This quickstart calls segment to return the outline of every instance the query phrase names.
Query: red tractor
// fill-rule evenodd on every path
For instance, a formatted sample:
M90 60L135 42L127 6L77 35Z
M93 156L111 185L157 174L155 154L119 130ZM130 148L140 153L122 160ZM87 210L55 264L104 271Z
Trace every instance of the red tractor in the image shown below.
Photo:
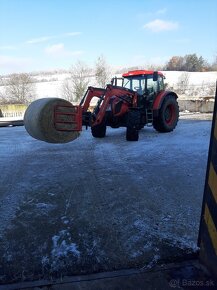
M161 72L142 70L135 70L123 74L121 78L113 78L110 84L103 88L88 87L88 88L78 107L74 106L70 103L64 100L58 99L45 99L38 100L32 103L27 110L24 119L24 123L27 130L33 137L45 141L54 143L67 142L79 136L74 134L82 130L82 125L90 126L93 137L102 138L106 136L106 127L109 126L113 128L126 127L126 141L138 141L139 135L139 130L148 125L152 125L158 132L170 132L176 127L179 115L179 109L177 101L178 96L173 92L165 90L164 77ZM90 106L91 100L95 97L99 98L96 104L91 111ZM47 106L47 110L42 115L42 110Z

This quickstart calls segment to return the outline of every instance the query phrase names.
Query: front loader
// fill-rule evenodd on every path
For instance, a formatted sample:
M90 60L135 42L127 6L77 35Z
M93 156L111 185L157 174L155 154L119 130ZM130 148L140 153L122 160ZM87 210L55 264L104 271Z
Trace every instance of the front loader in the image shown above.
M82 130L82 126L91 127L92 136L96 138L102 138L106 136L106 129L108 125L113 128L126 127L126 141L138 141L139 137L139 130L146 126L153 126L158 132L170 132L176 127L179 115L179 109L177 101L178 96L174 92L165 90L164 77L161 72L142 70L136 70L130 71L122 75L122 78L113 78L110 84L103 88L88 87L87 91L78 106L74 106L69 102L65 100L56 98L49 98L36 100L28 107L24 117L25 128L32 137L44 141L54 143L63 143L71 141L77 138ZM94 107L90 107L91 101L96 97L97 101Z

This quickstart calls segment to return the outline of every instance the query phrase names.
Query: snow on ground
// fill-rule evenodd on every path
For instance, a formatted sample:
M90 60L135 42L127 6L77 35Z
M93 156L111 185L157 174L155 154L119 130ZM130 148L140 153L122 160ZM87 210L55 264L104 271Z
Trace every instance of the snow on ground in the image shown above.
M0 122L5 122L16 121L23 120L24 114L23 112L23 115L18 117L2 117L0 118Z
M93 139L89 131L83 131L80 138L68 144L49 144L32 139L25 131L24 127L0 128L0 168L2 184L0 188L0 267L0 281L11 281L31 280L58 276L89 273L127 268L150 268L155 264L170 261L187 253L192 254L197 250L197 239L211 125L211 121L194 121L184 120L179 122L173 133L159 134L150 127L140 131L140 140L136 142L125 142L125 128L109 129L105 139Z
M56 97L61 97L61 88L63 81L59 80L59 81L44 82L40 82L36 84L38 98Z
M215 84L217 79L217 72L188 72L187 71L187 75L189 75L189 84L192 85L196 85L200 86L203 84ZM176 85L181 75L186 72L180 71L162 71L166 78L166 82L167 82L172 86Z
M74 256L79 258L80 256L80 251L76 248L78 248L76 244L71 242L71 237L69 231L65 230L61 230L58 234L53 236L52 239L52 244L53 242L51 253L51 270L53 270L57 271L63 267L64 265L64 259L70 254L74 255ZM49 259L46 256L46 264L50 263ZM43 264L44 257L42 258L42 262Z

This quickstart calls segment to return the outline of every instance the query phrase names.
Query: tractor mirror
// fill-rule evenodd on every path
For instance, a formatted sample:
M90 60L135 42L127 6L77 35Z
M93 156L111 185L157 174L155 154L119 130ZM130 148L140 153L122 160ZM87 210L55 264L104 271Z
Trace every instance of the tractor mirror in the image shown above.
M155 71L153 74L153 81L157 81L158 79L158 71Z

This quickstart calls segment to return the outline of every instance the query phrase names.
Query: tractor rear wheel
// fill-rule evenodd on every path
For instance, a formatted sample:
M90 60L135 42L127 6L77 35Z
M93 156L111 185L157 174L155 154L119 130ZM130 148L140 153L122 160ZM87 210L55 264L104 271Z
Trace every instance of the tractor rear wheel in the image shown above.
M127 127L126 134L126 140L129 141L138 141L139 137L139 134L138 130L134 129L136 128Z
M101 124L96 125L92 127L91 128L92 136L96 138L101 138L105 137L106 133L106 123L104 119L101 123Z
M175 97L171 95L168 95L163 102L161 107L159 111L158 117L154 118L153 121L153 126L157 131L162 132L171 132L176 126L178 121L179 115L179 108L178 103Z

